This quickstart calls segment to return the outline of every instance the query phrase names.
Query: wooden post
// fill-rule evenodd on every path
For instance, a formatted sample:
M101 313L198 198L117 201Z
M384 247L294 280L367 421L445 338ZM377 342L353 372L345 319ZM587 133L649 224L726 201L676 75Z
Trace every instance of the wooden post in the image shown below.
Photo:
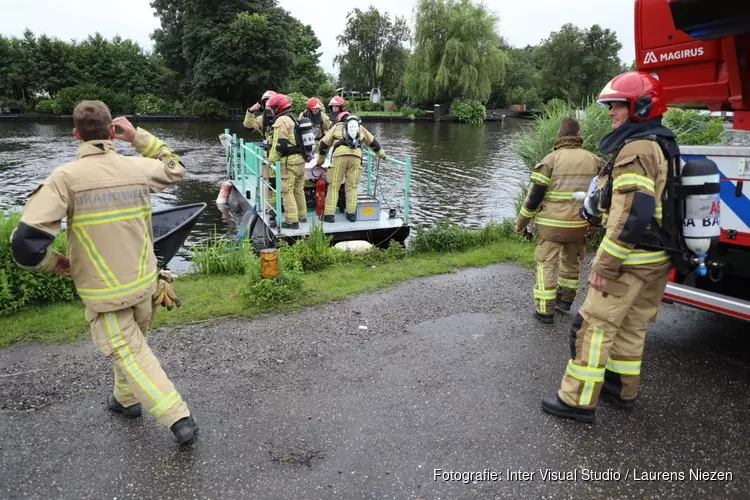
M261 279L276 279L279 277L278 258L278 249L264 249L260 251L261 269Z

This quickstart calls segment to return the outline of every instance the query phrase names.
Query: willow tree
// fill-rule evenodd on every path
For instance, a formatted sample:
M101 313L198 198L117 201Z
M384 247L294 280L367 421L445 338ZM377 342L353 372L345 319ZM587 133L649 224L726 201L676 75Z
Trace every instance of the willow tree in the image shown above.
M414 51L403 80L412 100L446 102L458 98L473 99L486 102L491 93L493 84L500 82L504 76L508 55L500 48L502 41L496 29L499 18L480 5L474 5L468 0L419 0L416 14L416 31L414 37Z

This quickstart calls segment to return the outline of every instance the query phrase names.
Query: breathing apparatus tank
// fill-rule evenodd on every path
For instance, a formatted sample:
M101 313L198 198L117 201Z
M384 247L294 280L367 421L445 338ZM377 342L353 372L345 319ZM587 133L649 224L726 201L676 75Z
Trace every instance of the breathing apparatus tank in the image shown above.
M361 121L357 116L353 115L349 115L345 120L345 125L346 143L351 147L360 147L360 143L359 139L360 135L360 125Z
M714 161L706 160L693 160L686 162L681 171L678 198L683 198L683 210L682 231L685 247L696 256L698 265L697 274L706 277L707 271L705 260L711 247L716 245L719 241L721 232L720 213L720 173Z
M299 118L299 125L301 133L303 145L307 154L311 155L314 148L315 142L315 132L312 123L310 119L305 117Z

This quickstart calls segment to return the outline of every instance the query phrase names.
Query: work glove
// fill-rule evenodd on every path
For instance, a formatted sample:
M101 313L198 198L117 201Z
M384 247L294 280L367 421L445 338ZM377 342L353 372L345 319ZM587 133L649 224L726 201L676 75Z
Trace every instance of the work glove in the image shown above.
M152 297L154 305L160 305L167 308L167 310L171 311L175 305L180 308L181 304L181 300L177 295L172 285L174 277L169 271L162 271L158 273L157 284L157 289Z

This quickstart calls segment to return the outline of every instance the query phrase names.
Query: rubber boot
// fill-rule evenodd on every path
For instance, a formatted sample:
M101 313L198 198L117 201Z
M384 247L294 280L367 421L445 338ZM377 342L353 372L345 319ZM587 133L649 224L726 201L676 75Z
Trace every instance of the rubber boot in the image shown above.
M174 435L176 440L180 446L186 446L192 443L195 439L198 432L198 427L191 414L191 416L183 418L174 423L170 428Z
M299 222L289 223L285 221L283 222L282 223L282 228L289 229L299 229Z
M617 389L609 385L605 382L602 386L600 393L600 397L607 400L619 408L627 410L631 410L633 407L633 400L626 400L621 398Z
M535 311L534 316L536 319L546 324L553 324L554 322L554 316L552 315L548 315L542 314L537 311Z
M331 223L335 222L335 216L333 215L325 215L323 220L325 221L323 222Z
M568 302L558 298L557 300L556 298L555 309L557 310L564 313L569 313L571 309L572 303L572 301Z
M115 398L113 394L109 394L107 402L107 406L110 411L120 414L127 418L137 418L141 416L142 412L142 408L140 403L137 403L128 407L125 407L118 402Z
M559 417L569 418L588 423L593 423L595 419L595 409L583 409L570 406L561 400L558 395L543 397L541 401L543 410L546 412Z
M347 213L346 216L347 220L350 222L354 222L357 220L357 216L356 213L352 214Z

